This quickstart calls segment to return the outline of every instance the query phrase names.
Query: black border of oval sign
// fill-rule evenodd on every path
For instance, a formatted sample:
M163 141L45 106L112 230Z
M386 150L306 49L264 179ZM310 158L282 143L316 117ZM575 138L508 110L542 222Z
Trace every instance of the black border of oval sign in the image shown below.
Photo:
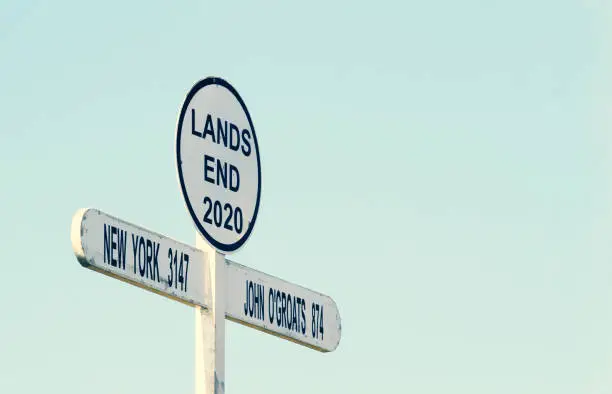
M182 194L186 205L193 221L197 229L201 235L220 252L233 252L240 248L246 242L250 235L256 220L259 208L261 192L261 166L259 148L255 130L251 117L244 102L236 90L224 79L217 77L208 77L199 81L192 87L183 103L177 124L176 141L176 161L178 176ZM187 194L182 169L181 153L180 146L182 126L186 111L192 99L198 91L210 85L217 85L226 88L239 102L248 120L253 136L257 159L258 185L257 198L253 215L246 231L239 240L231 244L225 244L218 241L211 236L204 228L201 222L195 213Z

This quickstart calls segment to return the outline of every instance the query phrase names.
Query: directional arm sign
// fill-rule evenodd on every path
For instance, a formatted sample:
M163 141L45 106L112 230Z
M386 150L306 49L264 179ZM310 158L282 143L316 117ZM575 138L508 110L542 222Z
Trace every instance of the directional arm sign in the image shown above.
M95 209L80 209L73 217L71 233L73 249L80 264L84 267L192 306L197 305L208 309L211 304L211 294L205 280L210 271L204 251L119 219ZM335 302L330 297L231 261L225 260L227 270L226 281L219 286L220 291L225 291L226 296L225 315L227 319L323 352L335 351L341 336L341 324L339 312Z
M226 318L323 352L333 351L339 344L341 332L340 315L335 302L327 296L236 263L226 260L228 265L227 278L228 282Z
M81 209L73 216L71 235L73 249L80 264L84 267L121 280L142 288L190 305L199 305L205 308L208 304L203 281L205 266L205 257L203 251L111 216L94 209Z

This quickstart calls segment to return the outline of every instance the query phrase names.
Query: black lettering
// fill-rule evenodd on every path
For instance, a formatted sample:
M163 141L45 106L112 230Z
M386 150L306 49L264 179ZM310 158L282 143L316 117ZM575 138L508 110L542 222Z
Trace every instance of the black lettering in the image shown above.
M242 211L240 207L236 207L234 213L234 227L235 231L239 234L242 232L243 226L243 218Z
M117 241L116 243L118 229L114 226L111 226L111 264L113 267L117 267L117 259L115 256L115 251L117 248Z
M138 254L138 261L139 273L142 278L145 275L146 265L146 250L145 241L143 237L140 237L138 247L139 247Z
M325 339L324 338L324 305L321 305L320 312L319 331L321 335L321 340Z
M297 301L296 303L294 298L294 302L292 305L292 316L291 329L292 331L296 331L298 330L297 315Z
M196 130L195 123L195 109L192 108L191 112L192 128L192 134L198 136L198 137L202 137L202 133Z
M295 326L296 324L295 331L299 333L300 327L300 316L301 318L300 312L300 308L302 300L300 297L295 297L295 307L294 314L296 321Z
M110 231L110 227L105 224L104 225L104 248L103 259L104 263L110 263L111 257L111 245L110 238L111 238L109 233Z
M250 131L248 129L244 129L243 131L242 129L242 153L247 157L250 155L251 151L250 139L251 139Z
M146 245L146 249L147 259L145 273L146 273L146 277L148 278L153 275L152 274L153 270L152 266L153 252L153 246L152 242L148 239L147 238Z
M185 253L184 255L185 265L185 291L187 291L188 277L189 259L189 255Z
M152 279L154 279L158 282L160 282L159 268L158 259L158 255L160 244L154 242L153 247L154 247L153 258L153 270L152 275L153 275Z
M137 254L138 242L139 236L137 235L132 234L131 239L132 237L133 252L134 272L135 275L136 273L136 268Z
M282 323L282 314L281 293L278 289L276 292L276 297L275 301L276 307L276 324L279 328L280 327Z
M203 134L203 138L206 138L207 135L210 135L212 139L213 143L216 143L214 132L214 126L211 115L207 114L204 131Z
M230 144L229 148L234 151L238 151L238 150L240 146L240 133L238 128L235 124L231 123L230 124ZM234 137L235 134L235 139Z
M168 251L169 264L169 268L170 272L169 272L167 277L168 281L168 286L171 287L173 286L174 278L174 273L172 265L173 255L173 253L172 248L169 248Z
M301 331L304 336L306 333L306 317L305 312L306 304L305 300L302 300L301 309Z
M292 321L293 317L291 313L292 311L292 305L293 303L290 294L287 294L287 328L291 329L292 325Z
M214 167L211 166L207 163L210 162L214 164L214 158L210 156L205 154L204 157L204 179L205 181L210 183L214 183L214 179L213 178L208 176L208 172L210 171L214 171Z
M124 229L119 231L118 254L118 266L123 269L125 270L126 255L127 233Z
M261 295L261 287L263 287L259 284L255 284L254 287L254 312L253 314L255 318L260 319L261 319L260 309L260 305L262 302Z
M217 159L216 162L217 169L216 174L216 183L217 185L221 185L225 188L227 189L227 163Z
M318 304L314 303L312 303L311 308L311 319L312 317L311 326L311 333L313 338L316 338L316 334L317 332L316 328L316 324L318 320L315 313L315 304L318 308Z
M282 327L287 327L287 314L286 316L287 308L287 302L286 293L284 292L282 292Z
M203 219L205 223L212 224L212 219L211 221L210 216L213 206L212 199L211 201L210 197L206 196L203 200L203 204L206 206L208 203L208 207L206 211Z
M222 119L218 118L217 119L217 141L220 145L223 140L223 144L226 148L227 146L227 121L223 121Z
M215 201L213 205L213 216L214 222L217 227L221 227L222 223L222 207L220 202L219 201Z
M248 294L250 298L249 301L249 316L252 317L253 317L253 302L254 304L253 295L253 282L249 280Z
M254 298L253 307L253 317L257 319L259 319L259 310L260 298L259 293L260 295L260 289L261 285L256 283L255 283L253 288L254 290L254 295L253 293Z
M272 288L270 288L269 291L268 309L269 313L269 319L270 323L273 323L274 321L274 309L273 304L274 296L274 292Z
M234 192L236 192L239 190L240 182L240 178L238 169L234 165L230 164L230 168L229 178L230 182L229 189Z
M228 203L226 203L223 208L223 211L227 213L224 225L223 227L228 230L232 231L233 229L231 225L231 221L233 213L232 206Z
M258 318L261 320L265 320L265 301L264 297L265 291L265 286L263 285L259 285L259 299Z

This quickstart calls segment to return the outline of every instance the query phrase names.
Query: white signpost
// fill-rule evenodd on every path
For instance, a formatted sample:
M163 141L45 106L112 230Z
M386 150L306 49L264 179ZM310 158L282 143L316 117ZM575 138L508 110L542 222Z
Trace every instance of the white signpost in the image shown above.
M178 178L186 205L197 230L215 249L222 253L234 252L245 243L252 231L258 212L261 188L261 177L259 149L252 121L245 104L235 89L227 82L219 78L206 78L195 85L188 94L179 115L176 137L176 147Z
M73 217L71 236L74 253L82 266L194 307L196 316L196 357L195 362L196 394L220 394L225 392L224 366L225 318L322 352L335 351L341 336L340 316L336 304L330 297L227 260L224 254L234 252L244 245L251 233L258 213L261 190L261 171L259 149L252 121L244 102L235 89L225 80L211 77L200 81L190 90L180 112L176 135L176 153L179 184L189 213L197 230L195 248L93 209L80 209Z

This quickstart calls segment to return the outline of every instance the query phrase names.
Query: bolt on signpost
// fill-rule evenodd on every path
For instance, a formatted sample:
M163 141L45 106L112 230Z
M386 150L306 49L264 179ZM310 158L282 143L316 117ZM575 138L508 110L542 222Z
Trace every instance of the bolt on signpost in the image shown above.
M244 102L235 89L223 79L210 77L197 82L187 95L179 114L175 148L178 179L186 206L196 228L195 248L94 209L80 209L74 214L71 230L71 240L75 255L82 266L191 306L195 308L195 394L221 394L225 392L225 318L322 352L332 352L339 344L341 333L340 315L335 302L329 297L226 259L225 255L236 251L244 245L251 233L257 217L261 192L261 169L259 148L252 120Z

